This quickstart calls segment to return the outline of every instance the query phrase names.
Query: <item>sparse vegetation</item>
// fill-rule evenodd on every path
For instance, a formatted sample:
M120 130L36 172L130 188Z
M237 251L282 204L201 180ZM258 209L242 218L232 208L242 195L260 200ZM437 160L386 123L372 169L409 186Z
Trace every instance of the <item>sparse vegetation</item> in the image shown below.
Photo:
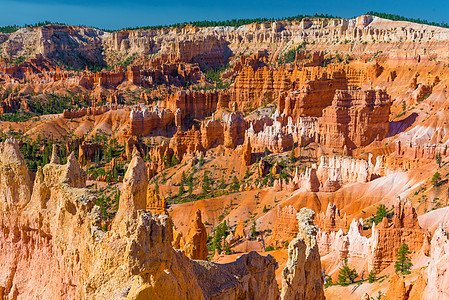
M431 180L431 184L434 186L436 186L440 183L441 179L441 176L439 172L435 172Z
M378 224L382 221L385 217L390 219L394 214L394 207L392 207L388 210L384 204L381 204L377 206L376 210L376 214L371 216L370 218L366 219L364 227L367 228L371 227L373 222L377 225Z
M296 57L296 53L305 48L307 44L308 43L304 41L296 47L292 49L291 49L279 57L277 61L278 61L279 64L282 64L294 62Z
M347 258L345 258L342 262L342 264L339 270L338 281L338 283L342 285L346 285L350 283L354 283L355 279L359 276L358 275L355 269L353 269L349 268Z

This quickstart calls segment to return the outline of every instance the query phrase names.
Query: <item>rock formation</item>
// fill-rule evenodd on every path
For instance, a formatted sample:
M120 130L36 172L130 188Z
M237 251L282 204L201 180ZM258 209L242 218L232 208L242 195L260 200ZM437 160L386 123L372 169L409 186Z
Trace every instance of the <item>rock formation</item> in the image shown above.
M249 139L247 139L243 146L242 161L243 165L247 166L251 165L252 159L252 150L251 143Z
M275 245L275 247L285 247L285 244L290 242L297 234L298 230L298 223L296 217L298 212L295 207L289 206L281 207L279 204L276 209L276 221L273 228L273 232L270 240L270 244Z
M428 298L424 291L426 285L426 281L424 280L421 272L416 280L412 282L407 286L403 277L400 277L395 273L390 276L390 282L388 290L385 295L384 299L407 300L411 300L430 299L432 298Z
M232 113L224 115L222 120L224 124L224 147L231 149L235 149L239 145L243 144L245 137L245 131L247 128L247 123L243 118L243 114L240 112L232 112Z
M201 134L201 143L204 149L210 149L224 144L224 130L223 125L220 121L216 120L212 116L212 119L202 122L200 130Z
M318 192L320 187L320 183L317 176L316 171L316 166L312 166L312 168L306 168L305 173L298 174L298 169L296 169L294 177L288 180L280 179L275 180L272 188L276 191L288 190L286 191L292 192L296 190L301 188L307 191L312 192ZM275 173L277 174L278 169Z
M67 119L76 118L80 118L86 116L91 116L100 115L105 113L112 109L113 111L124 106L108 105L106 106L94 107L84 108L77 110L64 110L62 116L63 118Z
M32 190L32 184L30 176L23 157L16 141L12 138L8 138L4 142L0 144L0 197L3 201L4 208L13 207L15 206L22 207L27 204L31 196Z
M185 238L185 242L184 249L187 256L192 259L202 260L206 260L208 255L207 242L207 234L206 229L201 219L201 211L197 209L195 218L192 222L188 232Z
M243 67L230 91L231 106L234 102L239 111L249 111L255 108L274 101L278 97L279 93L286 91L290 88L291 84L289 79L290 75L282 68L278 69L278 70L266 67L255 70L251 67Z
M0 114L11 113L16 112L20 107L20 103L19 99L18 99L11 94L7 96L7 98L2 101L0 101ZM0 95L0 99L3 99L3 96L1 92Z
M320 255L323 256L333 252L335 253L339 260L346 258L368 258L370 240L364 236L362 236L363 230L363 220L353 220L346 235L341 228L337 231L328 232L320 229L317 236L317 240L319 247Z
M78 148L79 148L78 152L79 154L78 158L80 162L84 165L89 163L99 161L103 153L103 145L98 143L89 143L85 141L84 141L80 143Z
M129 134L136 136L145 136L154 130L161 131L165 130L170 123L174 121L174 113L168 110L164 109L160 110L156 105L151 111L150 108L146 107L142 110L132 110L130 114L130 125Z
M179 126L176 133L170 141L170 149L172 149L179 162L185 154L193 154L204 151L204 147L202 145L202 136L201 131L196 130L193 128L187 131L182 131Z
M244 255L234 263L222 265L192 261L182 254L172 249L172 229L167 215L154 216L149 212L145 212L147 184L146 166L139 155L134 156L124 177L119 209L110 230L104 233L98 226L100 217L95 195L85 187L86 176L72 153L68 159L66 165L51 163L38 170L33 188L22 156L15 141L8 140L0 144L0 166L1 182L10 184L0 186L2 197L0 243L2 249L0 257L2 274L0 284L3 297L86 299L97 298L121 298L138 299L151 297L162 298L208 299L227 295L239 295L245 298L258 298L275 299L279 296L274 274L277 264L272 257L262 257L255 252Z
M332 104L336 90L346 90L348 85L344 72L334 72L331 74L321 71L322 73L306 82L301 89L291 91L285 100L284 114L291 117L295 120L301 117L321 117L324 109ZM304 81L303 77L307 77L311 75L298 73L292 75L297 76L300 81ZM307 73L308 69L306 69L302 72Z
M442 213L428 214L432 224L422 229L417 221L417 213L443 205L447 197L447 168L449 137L447 90L449 76L447 70L449 28L365 16L349 19L310 17L251 23L240 26L178 26L106 32L95 28L54 24L17 28L0 34L0 298L11 299L150 299L280 299L275 277L283 284L282 299L323 299L320 256L332 277L340 260L347 258L359 273L374 270L392 278L386 298L447 298L447 236L442 227L435 231L429 255L429 231L435 230ZM239 256L207 252L207 232L225 220L234 229L225 240L235 253L272 246L282 265L288 250L289 257L283 272L276 272L277 262L270 256L263 257L254 252ZM398 249L403 242L410 246L417 271L404 279L391 276ZM366 220L358 219L380 204L390 205L397 194L414 202L394 202L394 213L366 231ZM352 290L358 296L387 289L386 281ZM297 210L305 205L317 209L316 228L311 224L313 212L301 210L298 227ZM246 239L245 224L257 224L256 240ZM189 193L172 197L183 180L188 179ZM200 193L201 177L208 180L211 193ZM326 293L348 292L351 287L333 286ZM107 174L94 179L95 168L103 168ZM437 170L443 178L435 184L430 180ZM50 144L55 144L48 164L44 166ZM204 227L199 208L212 224ZM116 182L104 183L113 171ZM292 146L295 160L287 163ZM170 195L169 207L161 195ZM199 155L208 163L197 164ZM8 136L20 136L19 144ZM213 255L216 264L204 260ZM154 184L160 185L161 193L155 191ZM267 148L269 155L260 159ZM440 154L443 161L435 163Z
M340 186L347 183L362 182L366 182L370 180L370 173L374 166L371 165L366 161L362 159L357 159L347 156L321 156L319 165L317 171L317 175L323 187L325 187L328 182L336 181Z
M244 224L242 219L241 218L238 222L238 223L235 230L235 236L239 238L244 238L246 237L244 228Z
M262 152L267 149L275 153L281 153L285 151L290 149L293 145L293 136L290 134L285 134L282 130L282 124L275 120L272 126L264 126L263 130L256 133L253 128L252 123L247 131L247 135L249 140L254 148L256 152Z
M142 158L146 157L147 151L147 145L143 143L140 139L135 136L131 136L126 140L125 147L125 155L127 160L130 161L132 158L134 151L137 151Z
M336 92L331 105L324 109L322 118L320 121L320 131L321 143L331 148L343 149L345 145L349 149L354 149L358 147L365 146L376 140L380 140L386 137L389 129L389 118L391 102L390 97L384 90L370 90L366 91L356 90L350 90L346 91L338 90Z
M166 208L166 201L160 197L154 189L149 186L148 185L147 195L146 206L146 210L148 210L153 214L163 214L168 215Z
M208 116L212 114L217 108L219 101L220 95L224 92L216 91L198 91L182 90L168 96L162 103L162 107L168 109L173 112L175 112L179 109L181 113L181 120L187 119L192 120L195 118L203 118Z
M422 249L428 238L428 232L419 226L416 212L412 205L409 201L404 202L399 201L395 204L394 217L390 223L386 217L377 227L373 224L371 236L370 238L363 236L363 220L353 220L346 235L343 230L333 231L320 230L317 236L317 239L321 256L334 252L339 259L355 257L364 258L367 262L367 266L369 270L375 269L377 273L383 270L396 260L397 253L399 248L403 243L407 244L412 253L416 253Z
M335 206L337 205L329 203L325 213L323 212L317 215L316 223L322 232L330 232L334 231L336 232L340 230L346 231L347 227L348 227L347 222L346 214L343 216L340 215L340 210Z
M368 260L369 269L375 268L378 273L395 261L398 250L403 243L407 244L411 252L414 253L420 250L423 246L425 239L428 239L428 233L419 226L416 212L410 201L402 202L399 200L395 203L393 220L390 225L386 217L377 227L373 225L372 234L370 241L370 250Z
M313 219L315 213L311 210L303 207L297 215L299 231L297 237L291 241L288 247L288 251L289 257L285 267L282 273L282 284L281 299L324 299L323 280L321 273L321 264L316 241L316 227L312 225Z
M432 236L431 245L430 262L427 271L427 285L423 294L424 295L423 299L443 299L449 297L448 289L447 287L449 274L447 271L448 267L449 249L449 240L446 232L441 225Z
M407 294L407 292L404 279L400 277L395 273L390 277L390 281L389 288L383 299L389 300L393 300L408 299Z

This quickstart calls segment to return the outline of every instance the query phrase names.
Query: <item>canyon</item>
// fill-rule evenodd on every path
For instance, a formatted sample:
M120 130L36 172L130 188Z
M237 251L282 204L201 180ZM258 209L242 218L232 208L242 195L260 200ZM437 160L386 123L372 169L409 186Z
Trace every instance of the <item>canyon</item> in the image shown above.
M385 19L370 14L351 19L308 17L256 22L238 26L164 26L157 28L105 31L91 27L55 24L18 28L14 32L0 33L0 277L0 299L338 299L345 295L350 299L443 299L449 297L447 277L449 180L448 143L449 28ZM403 254L410 266L397 264Z

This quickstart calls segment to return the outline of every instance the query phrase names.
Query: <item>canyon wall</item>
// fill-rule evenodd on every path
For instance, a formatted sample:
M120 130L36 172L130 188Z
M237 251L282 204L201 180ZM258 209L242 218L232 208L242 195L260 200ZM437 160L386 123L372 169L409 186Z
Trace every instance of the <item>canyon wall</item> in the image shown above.
M320 142L328 147L342 149L346 146L349 149L365 146L376 140L381 140L385 138L389 130L389 119L391 102L390 97L384 90L369 90L365 91L357 90L351 90L345 91L341 90L337 90L333 99L332 104L323 110L323 116L320 122Z
M341 230L329 232L321 229L317 236L321 257L332 252L335 253L339 260L346 258L356 257L365 259L369 270L376 270L377 274L392 264L396 259L398 250L403 243L407 244L412 254L416 254L419 250L424 250L425 246L428 245L429 233L419 226L416 212L410 201L401 202L400 200L395 203L393 220L390 223L386 217L377 226L373 223L371 237L367 239L363 234L363 220L353 220L347 233L345 233Z
M111 298L138 299L152 297L171 299L179 298L190 299L207 299L226 295L232 299L239 297L277 299L278 291L274 275L277 264L272 257L262 257L254 252L244 255L232 264L218 265L204 261L193 261L171 247L172 238L172 226L167 215L153 215L145 210L147 203L147 168L138 154L133 157L124 176L119 208L109 231L102 231L99 226L101 215L99 207L95 205L96 195L86 188L86 174L80 167L74 155L69 156L66 165L59 165L55 153L51 163L38 170L33 185L23 158L15 141L9 139L0 144L0 190L1 246L0 265L3 275L0 279L2 297L15 298L36 298L34 297L74 299Z
M138 56L157 54L165 61L197 62L207 67L223 64L230 55L248 51L263 51L278 54L287 47L292 40L296 44L304 42L313 43L316 50L339 50L342 56L348 53L361 55L368 52L373 54L380 50L389 51L397 44L407 42L416 47L414 55L423 58L447 53L443 46L449 39L449 31L443 28L405 22L396 22L366 15L353 19L332 19L306 18L301 21L280 21L271 23L251 24L238 27L222 27L200 28L189 26L182 28L169 28L138 30L123 30L110 33L96 29L78 26L52 25L22 28L13 33L3 35L0 44L0 52L6 57L33 56L37 54L56 57L67 62L74 62L82 66L82 58L92 62L100 63L104 61L115 63L133 55ZM336 41L346 41L357 44L355 47L345 47ZM435 41L432 51L428 51L426 44L419 41ZM365 42L380 42L376 49L367 48ZM391 55L391 62L400 63L400 55ZM104 57L100 50L104 48ZM86 54L93 51L93 55Z

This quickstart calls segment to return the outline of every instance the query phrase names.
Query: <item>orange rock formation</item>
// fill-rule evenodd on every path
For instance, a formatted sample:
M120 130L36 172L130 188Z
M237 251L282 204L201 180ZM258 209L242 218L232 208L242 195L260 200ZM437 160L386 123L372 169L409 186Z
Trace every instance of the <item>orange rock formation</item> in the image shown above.
M383 90L377 90L361 91L357 90L341 91L336 92L331 105L323 110L323 117L320 121L320 142L331 148L343 149L345 146L349 149L353 149L361 146L365 146L376 140L381 140L386 137L389 129L389 119L391 100L387 93Z
M206 260L208 255L207 242L207 234L206 229L201 219L201 211L197 209L195 218L192 222L189 230L185 238L185 242L184 249L188 257L192 259Z

